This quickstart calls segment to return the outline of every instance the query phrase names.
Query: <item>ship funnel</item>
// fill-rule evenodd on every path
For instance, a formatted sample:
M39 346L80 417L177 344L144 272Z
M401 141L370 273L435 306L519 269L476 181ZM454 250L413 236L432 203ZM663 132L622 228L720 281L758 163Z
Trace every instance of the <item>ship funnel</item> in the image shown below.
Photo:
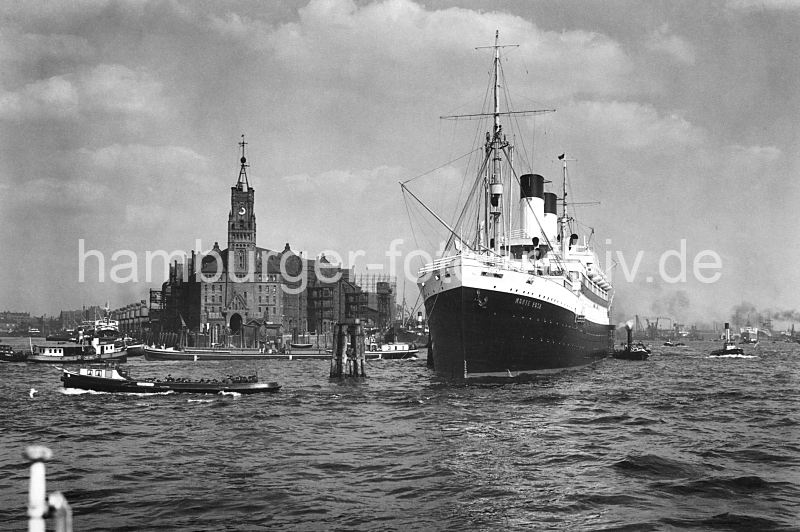
M525 174L520 177L520 228L523 237L531 238L543 236L540 226L544 227L544 177L538 174Z
M546 238L553 246L556 241L558 231L557 226L557 194L550 192L546 192L544 195L544 220L543 227Z

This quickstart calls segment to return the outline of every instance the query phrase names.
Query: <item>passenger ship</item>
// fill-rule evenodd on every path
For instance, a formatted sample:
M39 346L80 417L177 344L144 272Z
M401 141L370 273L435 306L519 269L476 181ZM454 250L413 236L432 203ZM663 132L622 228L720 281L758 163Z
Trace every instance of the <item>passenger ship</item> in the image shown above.
M403 184L403 190L408 193L445 226L450 235L444 256L420 268L417 284L424 301L430 333L428 363L441 376L448 380L516 379L586 365L613 353L613 328L611 321L612 288L589 241L572 232L575 223L566 200L568 157L560 155L562 170L561 196L544 190L546 181L543 175L517 172L511 164L512 146L503 131L501 120L511 116L540 113L546 111L501 111L499 97L501 81L499 31L495 38L492 84L493 110L472 117L486 116L491 122L491 131L486 133L482 151L482 159L469 200L464 206L457 225L452 227L428 207ZM506 194L508 190L519 190L519 200L513 209Z

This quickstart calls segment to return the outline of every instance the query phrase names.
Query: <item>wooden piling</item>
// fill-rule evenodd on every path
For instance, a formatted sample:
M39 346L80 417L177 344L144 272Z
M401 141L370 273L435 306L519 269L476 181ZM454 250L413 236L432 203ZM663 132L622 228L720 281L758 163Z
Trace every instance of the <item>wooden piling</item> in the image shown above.
M365 334L359 319L348 319L343 322L337 323L334 327L333 349L331 357L331 365L330 374L331 378L349 377L353 378L366 377L365 352Z

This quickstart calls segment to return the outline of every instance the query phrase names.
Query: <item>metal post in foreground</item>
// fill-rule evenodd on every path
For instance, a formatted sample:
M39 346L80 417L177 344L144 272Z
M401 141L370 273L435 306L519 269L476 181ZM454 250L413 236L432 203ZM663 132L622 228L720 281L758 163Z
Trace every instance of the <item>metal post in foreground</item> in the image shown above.
M29 523L28 528L29 532L45 532L45 517L48 511L48 505L46 500L45 461L49 461L52 457L52 453L49 448L42 446L28 446L25 451L25 455L31 463L30 468L30 479L28 503L28 509Z
M24 454L31 463L30 470L30 479L28 503L28 513L29 519L28 532L45 532L46 526L45 519L52 507L54 511L56 532L72 532L72 518L71 509L65 497L58 491L46 498L45 462L52 459L52 452L49 448L42 446L28 446Z

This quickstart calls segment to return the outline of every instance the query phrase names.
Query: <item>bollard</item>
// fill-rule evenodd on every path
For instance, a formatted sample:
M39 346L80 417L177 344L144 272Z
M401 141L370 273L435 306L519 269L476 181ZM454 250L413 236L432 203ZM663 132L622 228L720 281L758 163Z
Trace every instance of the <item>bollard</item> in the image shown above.
M29 518L28 527L28 532L45 532L46 528L45 519L52 508L55 519L55 532L72 532L72 516L71 509L65 497L58 491L46 498L46 489L45 462L52 459L52 452L49 448L42 446L28 446L24 454L31 463L30 470L30 480L28 504L28 514Z
M72 514L71 509L65 497L60 492L56 492L49 495L48 500L49 507L53 510L55 522L55 532L72 532Z
M48 511L48 505L46 499L45 461L49 461L52 457L52 453L49 448L42 446L28 446L25 451L25 455L31 463L30 468L30 479L28 503L28 511L29 521L28 528L29 532L45 532L45 517Z

